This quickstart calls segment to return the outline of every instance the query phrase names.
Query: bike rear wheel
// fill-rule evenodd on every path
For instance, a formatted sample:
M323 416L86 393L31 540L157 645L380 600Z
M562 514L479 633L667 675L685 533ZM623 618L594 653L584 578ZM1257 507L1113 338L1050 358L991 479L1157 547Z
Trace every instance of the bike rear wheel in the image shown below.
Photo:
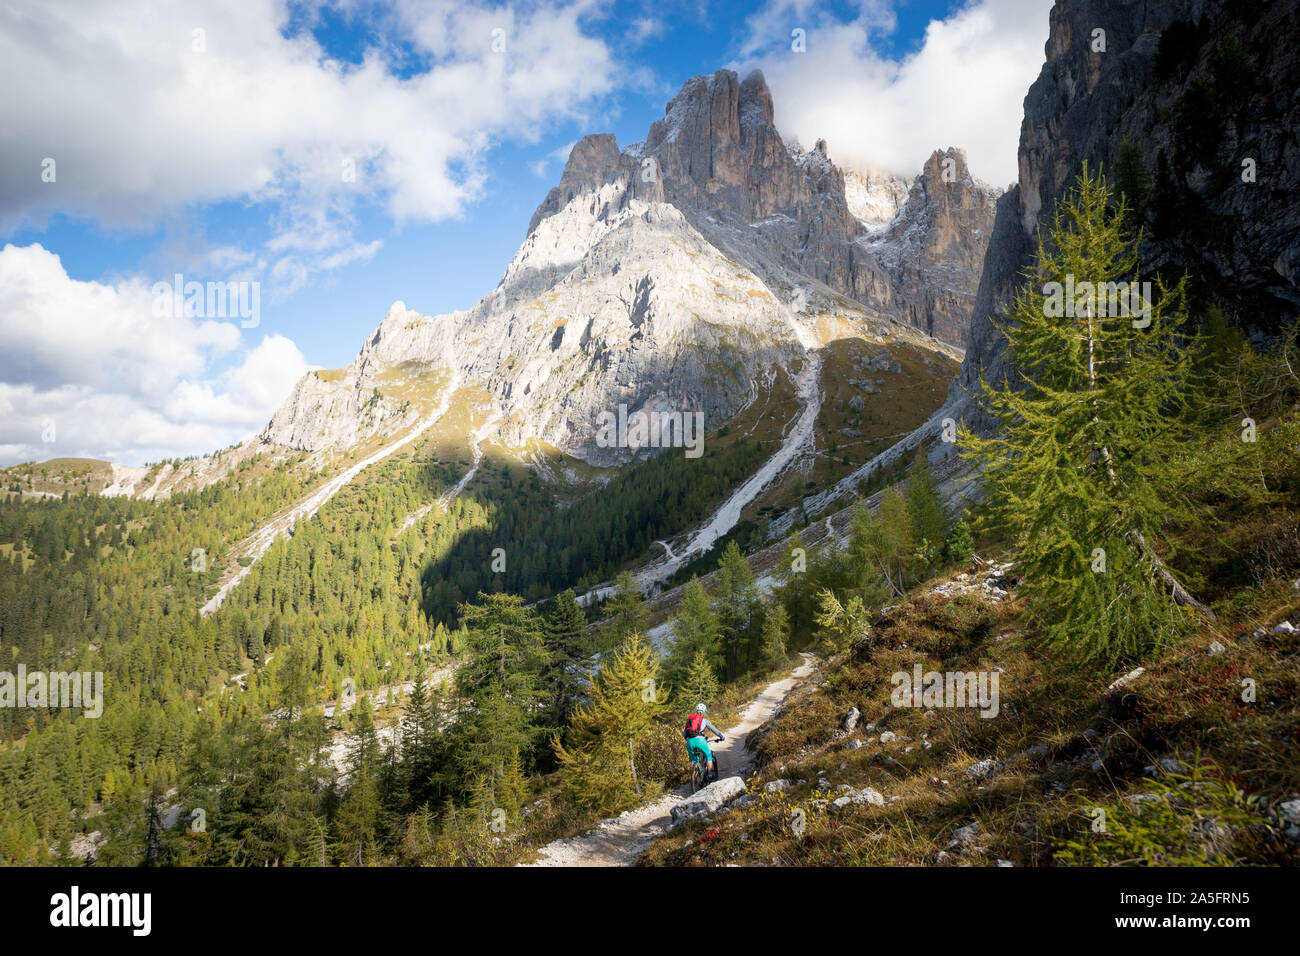
M692 761L691 780L691 785L692 793L697 792L705 786L707 782L708 772L703 760L696 759Z

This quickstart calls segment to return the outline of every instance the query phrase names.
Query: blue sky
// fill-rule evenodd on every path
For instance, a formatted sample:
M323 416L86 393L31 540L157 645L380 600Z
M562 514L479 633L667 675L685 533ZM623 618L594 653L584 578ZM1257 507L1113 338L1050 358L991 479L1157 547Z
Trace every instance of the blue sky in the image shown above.
M532 211L560 176L565 148L587 132L614 132L621 147L640 139L687 77L721 68L765 69L783 135L826 138L837 161L914 173L932 147L964 146L976 174L1002 186L1013 174L1020 99L1041 64L1048 0L866 0L857 4L778 0L759 5L682 2L467 4L345 2L323 5L246 0L236 16L216 1L187 3L169 15L64 5L55 13L36 0L19 0L0 14L0 71L22 77L31 97L0 104L0 306L0 463L81 453L130 463L221 447L256 430L305 367L346 365L395 299L427 315L468 307L495 285L522 239ZM253 329L178 317L136 321L144 289L179 272L198 281L252 280L260 283L260 323ZM357 182L344 188L335 172L341 157L356 164ZM64 425L58 443L36 441L51 419ZM50 157L58 162L55 182L38 181L38 169ZM806 52L791 50L791 30L805 30Z

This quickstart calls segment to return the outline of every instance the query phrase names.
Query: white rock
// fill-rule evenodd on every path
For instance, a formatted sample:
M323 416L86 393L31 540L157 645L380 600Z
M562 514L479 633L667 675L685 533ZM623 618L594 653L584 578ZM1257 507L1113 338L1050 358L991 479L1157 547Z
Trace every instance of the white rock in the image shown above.
M1283 803L1278 806L1278 810L1282 817L1289 823L1295 825L1300 825L1300 798L1295 798Z
M974 844L981 830L979 821L975 821L970 824L955 830L949 843L947 849L952 850L966 849Z
M865 787L852 795L852 801L857 804L866 804L880 806L885 805L885 799L878 791L871 787Z
M731 776L716 781L682 801L672 808L670 813L674 825L713 815L726 804L746 791L744 780L738 776Z

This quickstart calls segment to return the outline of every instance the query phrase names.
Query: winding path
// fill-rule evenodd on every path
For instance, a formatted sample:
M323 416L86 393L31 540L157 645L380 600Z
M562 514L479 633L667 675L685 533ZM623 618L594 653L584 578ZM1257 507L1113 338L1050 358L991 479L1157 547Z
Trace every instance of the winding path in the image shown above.
M603 821L586 834L554 842L541 848L533 866L632 866L655 837L668 830L672 808L690 793L685 785L653 802L626 812L615 818ZM726 742L715 748L724 776L746 776L753 762L753 753L747 748L747 735L776 713L792 689L814 669L813 657L805 653L801 664L788 676L769 685L748 705L737 725L725 732Z

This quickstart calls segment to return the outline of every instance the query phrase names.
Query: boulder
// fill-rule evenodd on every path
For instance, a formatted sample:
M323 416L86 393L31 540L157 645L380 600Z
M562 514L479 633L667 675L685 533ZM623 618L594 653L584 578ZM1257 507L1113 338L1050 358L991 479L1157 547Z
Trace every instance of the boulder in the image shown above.
M946 849L960 851L973 847L981 831L981 827L979 821L975 821L970 824L955 830Z
M1300 798L1294 798L1282 803L1278 807L1278 811L1282 818L1288 823L1292 825L1300 825Z
M745 781L737 775L718 780L688 797L671 809L671 817L674 826L693 820L704 818L715 814L724 806L745 792Z

